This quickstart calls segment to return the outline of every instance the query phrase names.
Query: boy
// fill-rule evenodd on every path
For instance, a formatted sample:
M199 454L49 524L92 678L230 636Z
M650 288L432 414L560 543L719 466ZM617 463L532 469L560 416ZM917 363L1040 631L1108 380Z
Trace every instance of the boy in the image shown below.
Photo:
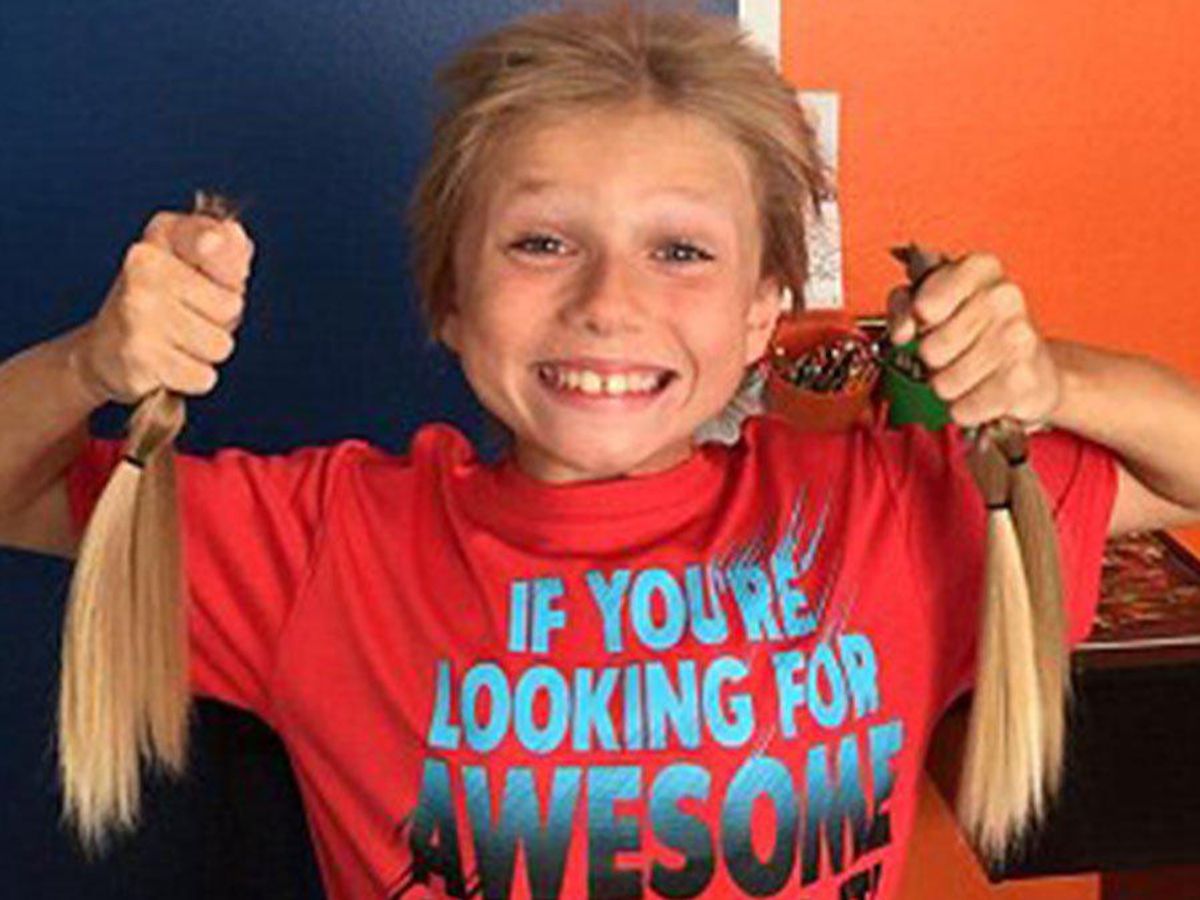
M694 444L692 432L722 408L769 341L784 289L803 283L802 202L822 188L811 135L769 61L731 39L724 22L618 12L529 17L468 47L448 70L459 101L443 121L415 203L416 267L430 327L458 356L474 392L511 433L510 453L486 466L452 425L426 424L402 457L355 438L266 457L229 447L210 458L177 454L188 591L192 689L258 713L289 746L330 896L581 897L892 896L911 829L916 780L930 728L972 676L985 512L961 457L961 426L1007 414L1053 428L1031 435L1030 454L1058 516L1073 641L1085 636L1094 610L1103 542L1110 533L1195 520L1200 478L1183 441L1200 437L1200 397L1193 386L1150 362L1039 338L1018 291L992 256L974 253L930 277L915 300L895 295L897 338L921 324L923 354L957 423L936 435L914 428L807 435L766 417L749 418L737 446ZM1 371L3 542L68 555L124 446L85 435L86 412L103 401L132 402L160 384L186 394L206 394L231 350L253 246L233 222L214 228L225 243L210 254L198 248L211 223L165 212L155 217L93 322L11 359Z

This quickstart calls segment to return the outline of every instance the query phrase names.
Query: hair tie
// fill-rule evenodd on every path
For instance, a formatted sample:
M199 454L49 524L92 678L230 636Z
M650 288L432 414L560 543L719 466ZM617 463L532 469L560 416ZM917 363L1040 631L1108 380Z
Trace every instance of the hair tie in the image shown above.
M145 462L142 460L131 454L124 454L122 458L140 469L144 468Z
M1026 453L1022 453L1008 460L1010 466L1014 467L1022 464L1026 462L1028 457Z
M1012 508L1012 502L1010 498L1005 500L994 503L987 503L986 506L988 510Z

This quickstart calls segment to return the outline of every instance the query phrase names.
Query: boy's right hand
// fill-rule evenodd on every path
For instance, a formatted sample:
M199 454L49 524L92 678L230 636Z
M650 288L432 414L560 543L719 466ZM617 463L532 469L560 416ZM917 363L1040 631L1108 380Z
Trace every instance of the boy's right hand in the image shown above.
M234 353L234 333L241 322L254 244L235 219L219 220L204 214L161 211L152 215L140 239L128 247L116 278L96 316L85 325L75 360L88 388L100 399L131 405L161 386L188 396L211 392L217 381L216 367Z

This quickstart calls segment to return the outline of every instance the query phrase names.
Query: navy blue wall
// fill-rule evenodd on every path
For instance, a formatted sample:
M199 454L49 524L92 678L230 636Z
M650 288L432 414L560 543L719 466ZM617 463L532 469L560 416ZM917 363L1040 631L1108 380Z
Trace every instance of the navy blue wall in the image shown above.
M123 253L156 208L188 209L193 188L211 186L249 202L244 217L258 248L237 348L213 394L189 401L189 423L178 444L185 451L237 444L269 452L355 434L400 450L421 421L451 419L479 441L481 418L451 356L427 348L413 300L401 214L428 144L434 103L431 74L440 60L471 36L525 10L555 4L513 0L336 0L209 0L199 3L130 0L114 3L26 0L0 6L0 359L85 321L99 307ZM61 560L0 550L0 837L7 884L23 897L118 897L202 894L203 879L221 867L220 851L187 821L189 799L166 795L150 842L124 854L122 867L85 868L55 831L58 806L51 748L59 632L69 570ZM128 409L112 406L98 412L92 424L98 433L118 434ZM710 0L707 9L733 15L735 0ZM167 866L165 849L173 845L181 856Z

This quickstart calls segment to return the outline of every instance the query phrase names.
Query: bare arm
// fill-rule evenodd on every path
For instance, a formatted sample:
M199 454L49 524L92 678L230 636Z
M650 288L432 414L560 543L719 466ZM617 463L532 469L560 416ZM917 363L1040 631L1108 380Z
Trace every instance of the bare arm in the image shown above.
M78 548L68 506L65 473L86 442L89 413L109 401L131 405L160 386L188 396L209 393L217 382L216 366L233 354L233 333L240 324L253 245L239 223L228 221L215 224L209 215L163 212L153 215L140 240L129 246L113 285L95 317L68 332L25 349L0 364L0 545L74 558ZM220 238L215 245L201 242L207 233Z
M0 545L74 558L76 546L67 505L63 474L85 441L89 414L106 400L80 373L76 351L88 323L14 354L0 365Z
M1117 493L1109 530L1110 537L1137 530L1178 526L1200 521L1200 386L1153 359L1107 350L1065 340L1049 339L1048 346L1063 375L1063 391L1059 405L1048 421L1051 426L1067 429L1108 447L1119 455Z

